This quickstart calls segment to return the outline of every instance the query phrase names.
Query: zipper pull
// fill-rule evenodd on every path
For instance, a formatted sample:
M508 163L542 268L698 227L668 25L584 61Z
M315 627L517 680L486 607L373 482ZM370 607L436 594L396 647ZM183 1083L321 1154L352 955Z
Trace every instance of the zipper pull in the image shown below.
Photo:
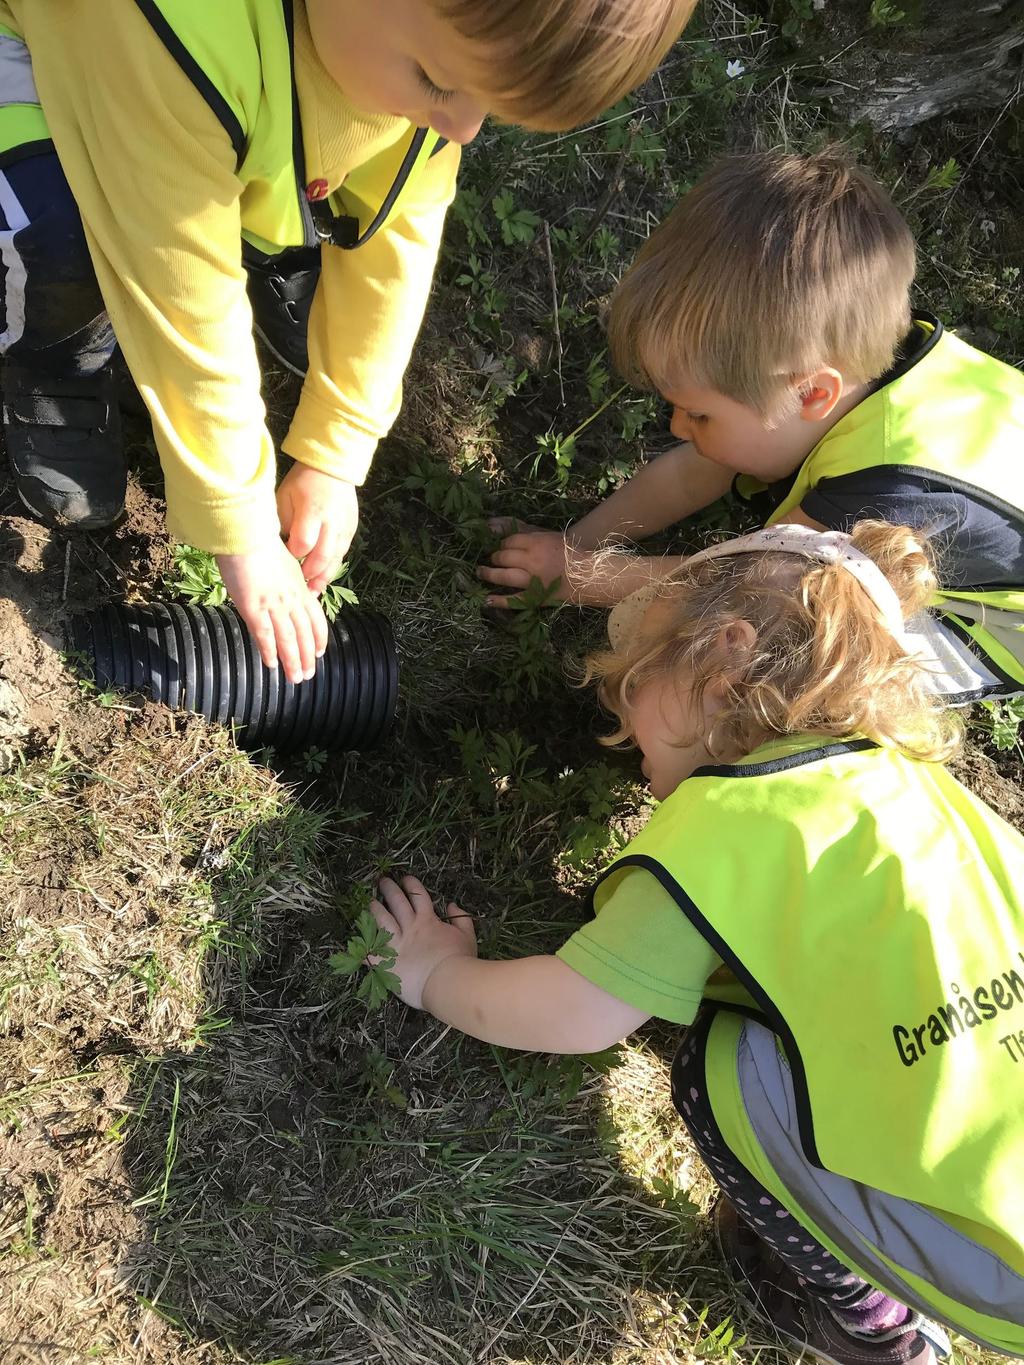
M319 240L345 249L351 249L359 243L359 222L357 218L345 215L335 216L331 211L327 201L328 187L326 180L318 179L307 184L305 192L309 205L315 233Z

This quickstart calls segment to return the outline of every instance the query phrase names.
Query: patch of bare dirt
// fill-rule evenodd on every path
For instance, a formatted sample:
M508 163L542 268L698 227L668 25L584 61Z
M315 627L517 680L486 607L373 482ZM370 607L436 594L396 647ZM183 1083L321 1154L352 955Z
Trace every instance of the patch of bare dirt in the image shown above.
M0 483L0 771L9 768L18 750L31 752L51 741L60 727L78 726L83 743L90 741L89 730L102 732L116 721L91 709L73 708L79 689L60 656L68 646L67 630L70 617L108 601L139 599L151 595L171 565L171 551L164 527L164 505L131 476L125 515L117 527L94 533L74 533L52 530L24 514L11 486Z

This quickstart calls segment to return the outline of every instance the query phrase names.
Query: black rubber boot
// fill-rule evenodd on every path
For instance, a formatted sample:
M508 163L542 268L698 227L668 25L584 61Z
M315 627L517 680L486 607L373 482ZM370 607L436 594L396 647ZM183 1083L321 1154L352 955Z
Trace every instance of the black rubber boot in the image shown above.
M320 273L320 247L300 248L269 257L246 245L243 251L243 260L248 276L247 288L254 319L255 330L276 359L291 372L302 377L308 369L307 333L309 313Z
M108 366L88 378L58 378L9 360L2 365L3 423L5 444L18 495L28 510L47 524L62 528L96 529L112 524L122 514L126 492L127 472L122 448L120 416L113 377Z

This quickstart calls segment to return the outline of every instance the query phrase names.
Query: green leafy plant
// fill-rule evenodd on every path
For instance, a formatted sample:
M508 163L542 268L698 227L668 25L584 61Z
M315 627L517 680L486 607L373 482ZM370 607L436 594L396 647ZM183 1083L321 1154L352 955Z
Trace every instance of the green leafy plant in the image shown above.
M984 703L984 707L989 717L991 735L994 746L1001 751L1011 750L1018 745L1020 727L1024 719L1024 697L1015 697L1004 701L999 701Z
M390 969L396 962L396 952L390 945L391 935L377 924L369 910L363 909L356 920L356 932L350 937L344 950L334 954L328 959L328 967L343 978L359 975L360 979L355 993L357 998L364 1002L368 1010L377 1010L389 996L400 992L400 980ZM371 963L370 958L378 959Z
M424 457L413 464L412 470L402 483L406 489L421 491L429 509L450 519L461 526L478 524L483 518L483 487L474 470L466 468L457 476L443 463Z
M173 562L177 577L168 579L167 587L177 596L197 605L221 605L227 601L227 593L214 556L198 548L186 545L179 545L175 547Z
M946 191L955 187L959 182L961 174L959 166L955 158L950 157L940 166L931 167L921 188L921 192L931 192Z
M506 245L532 242L541 223L541 217L531 210L516 208L513 193L509 190L504 190L492 200L492 207L500 226L502 239Z
M349 572L349 566L346 562L341 565L331 582L327 584L321 595L321 604L328 621L334 621L339 611L344 604L358 604L359 598L355 591L341 582Z
M315 775L321 772L327 763L328 755L325 750L313 747L309 747L302 755L303 766L306 772Z
M564 436L551 430L537 438L537 454L532 467L532 475L536 473L546 455L554 460L556 484L563 489L567 483L576 452L576 442L579 435L597 419L626 389L627 385L621 385L601 402L599 406L573 430Z
M872 0L869 11L869 24L874 27L890 27L902 23L906 18L906 11L899 8L889 0Z
M620 238L603 223L593 235L592 246L603 267L607 269L613 261L618 258L621 247Z
M484 219L482 195L471 187L467 186L459 190L452 205L452 216L462 225L467 245L471 248L480 245L489 246L493 243Z

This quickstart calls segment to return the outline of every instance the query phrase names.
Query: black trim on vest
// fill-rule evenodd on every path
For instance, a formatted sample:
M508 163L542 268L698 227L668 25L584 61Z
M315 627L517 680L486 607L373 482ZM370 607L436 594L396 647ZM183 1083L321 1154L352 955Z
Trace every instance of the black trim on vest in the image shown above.
M870 391L874 393L905 375L930 353L937 344L945 329L939 318L930 312L923 310L913 310L911 331L901 342L899 353L892 366L873 383ZM926 334L924 340L911 345L921 333L915 324L919 322L925 323L934 328L930 334Z
M415 131L393 182L378 212L368 227L353 244L353 248L362 246L373 236L386 220L408 179L416 159L426 138L428 130L419 126Z
M844 754L861 752L881 747L875 742L865 737L826 744L775 759L753 764L707 765L695 769L688 780L699 777L756 777L790 769Z
M641 867L652 875L672 898L692 925L719 955L759 1005L761 1013L744 1006L737 1006L705 997L702 1005L712 1009L724 1009L744 1015L768 1026L781 1041L792 1073L800 1139L808 1160L817 1167L826 1169L816 1146L805 1070L795 1038L784 1017L729 944L709 922L668 871L651 856L640 854L626 854L605 871L591 890L588 904L592 913L595 892L607 876L627 866Z
M10 166L28 158L39 155L57 155L52 139L36 139L13 147L0 154L0 169L5 169Z
M446 138L440 137L432 150L428 159L431 159L447 146L450 141Z
M138 7L183 72L195 86L225 130L235 151L238 165L243 161L247 148L245 134L236 116L217 88L182 42L159 9L154 0L134 0Z

